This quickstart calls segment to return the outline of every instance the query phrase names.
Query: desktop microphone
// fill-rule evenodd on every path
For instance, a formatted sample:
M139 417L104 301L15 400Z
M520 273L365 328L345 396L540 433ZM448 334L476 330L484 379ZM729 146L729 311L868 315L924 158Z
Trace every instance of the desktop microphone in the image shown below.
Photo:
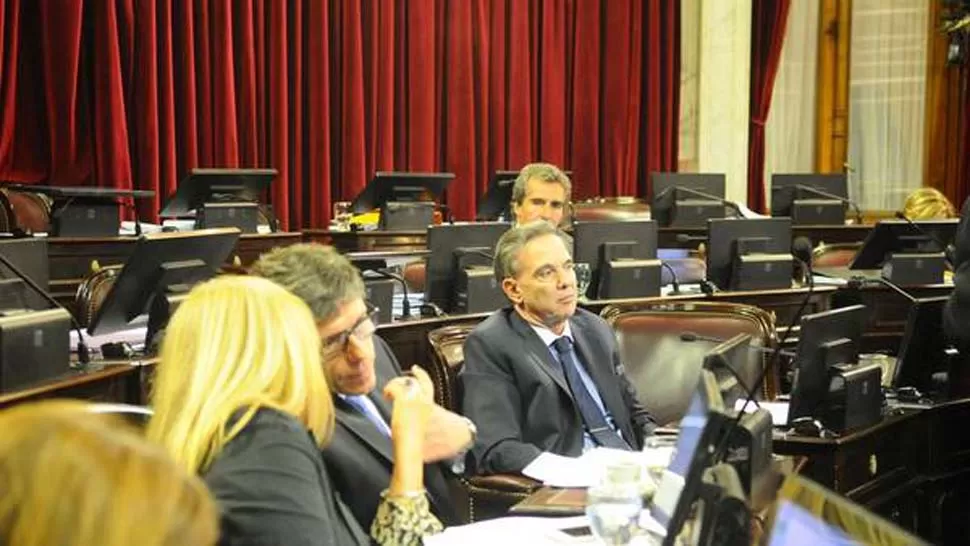
M405 279L400 275L386 268L374 268L369 270L379 274L386 278L394 280L400 283L402 290L402 318L406 319L411 318L410 300L409 302L407 283Z
M931 240L936 243L944 254L946 260L949 266L952 268L955 260L954 259L955 247L951 244L946 244L937 236L926 230L907 216L901 211L895 211L895 217L906 222L912 227L921 235Z
M880 277L875 277L869 278L861 276L853 276L848 281L846 286L848 288L857 290L862 288L868 283L872 282L886 286L890 288L911 302L916 302L917 298L912 295L895 283L887 279Z
M737 203L715 195L699 190L687 187L677 186L676 189L695 196L714 201L716 201L729 208L735 211L738 216L743 216L740 205Z
M800 236L794 239L792 243L791 252L792 255L800 264L811 264L813 257L813 246L811 241L808 237ZM808 270L802 265L803 271L802 269L803 275L808 275Z
M817 195L824 198L839 201L853 208L855 212L857 224L862 225L863 221L863 216L860 208L856 202L850 199L804 184L796 184L792 186L799 190Z
M671 274L671 284L673 288L671 295L679 295L680 293L678 278L675 270L665 261L660 261L661 267L665 267Z
M728 340L714 337L701 335L694 332L686 331L680 334L680 339L685 342L706 342L716 344L720 344ZM775 349L766 347L752 345L748 345L749 350L761 352L769 355L773 353ZM795 352L787 350L782 350L781 355L793 358L796 354Z
M67 311L72 325L78 336L77 350L79 362L84 369L90 362L90 356L88 348L83 338L81 326L71 311L67 309L62 305L46 291L42 288L32 279L17 267L2 253L0 253L0 262L10 270L22 280L33 290L49 303L56 307Z

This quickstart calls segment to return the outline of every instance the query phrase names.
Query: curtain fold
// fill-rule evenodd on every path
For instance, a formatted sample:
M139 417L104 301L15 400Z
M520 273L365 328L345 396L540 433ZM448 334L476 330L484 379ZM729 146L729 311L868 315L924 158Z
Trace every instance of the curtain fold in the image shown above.
M770 110L775 78L777 74L782 52L791 0L752 0L750 104L749 108L751 119L749 128L748 181L747 201L750 208L757 211L765 212L764 168L765 164L765 124Z
M575 196L646 195L649 171L676 169L679 74L679 8L677 3L630 0L544 0L537 2L498 0L340 0L202 0L190 2L167 0L0 0L0 180L156 190L156 198L136 202L140 217L151 220L188 170L195 167L274 167L280 173L268 195L282 228L322 227L328 224L334 200L351 200L377 170L450 171L457 177L444 199L457 219L473 219L477 201L494 169L516 169L530 161L550 161L574 171Z

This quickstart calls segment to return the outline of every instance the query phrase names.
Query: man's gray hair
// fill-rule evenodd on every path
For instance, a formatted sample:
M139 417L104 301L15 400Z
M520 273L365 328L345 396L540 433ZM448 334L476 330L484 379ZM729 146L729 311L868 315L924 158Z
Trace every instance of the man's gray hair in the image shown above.
M548 235L557 235L566 243L562 233L556 228L543 220L537 220L528 224L513 226L500 237L494 253L494 275L500 285L505 278L515 277L518 271L518 262L519 254L523 247L534 239Z
M526 194L527 184L530 179L537 179L543 182L552 183L558 183L564 188L567 202L571 199L571 182L569 178L563 171L553 164L547 163L532 163L523 167L520 171L514 183L512 194L512 201L520 206L523 202Z
M324 322L336 313L339 305L365 296L365 288L360 273L347 258L331 247L312 243L305 243L282 247L278 247L262 255L250 268L250 272L254 275L266 278L282 286L301 299L308 305L315 320Z

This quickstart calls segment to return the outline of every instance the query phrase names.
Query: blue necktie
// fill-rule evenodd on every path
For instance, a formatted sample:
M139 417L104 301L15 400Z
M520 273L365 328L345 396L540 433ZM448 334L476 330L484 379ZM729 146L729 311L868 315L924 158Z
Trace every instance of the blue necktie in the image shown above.
M344 400L362 414L375 425L378 430L384 435L390 437L390 430L387 424L379 413L377 413L376 409L372 404L368 404L364 399L365 395L349 395L344 397Z
M573 345L572 340L568 337L564 336L555 340L553 347L558 353L566 379L587 431L598 445L616 449L631 450L630 446L625 442L609 424L596 402L586 387L578 370L579 363Z

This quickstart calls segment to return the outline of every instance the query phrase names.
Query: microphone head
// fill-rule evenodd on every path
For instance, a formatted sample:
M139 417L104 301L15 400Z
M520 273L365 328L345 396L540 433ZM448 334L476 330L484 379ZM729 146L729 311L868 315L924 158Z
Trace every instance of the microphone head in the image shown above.
M794 238L791 249L792 255L805 263L810 265L812 260L813 246L811 241L808 237L802 236Z
M894 215L897 219L900 219L906 221L910 221L910 219L901 211L896 211L895 210Z
M693 332L684 332L680 334L680 339L685 342L696 342L699 338L697 334Z
M691 237L687 234L683 233L679 233L677 234L676 235L676 241L679 243L687 243L691 242Z

